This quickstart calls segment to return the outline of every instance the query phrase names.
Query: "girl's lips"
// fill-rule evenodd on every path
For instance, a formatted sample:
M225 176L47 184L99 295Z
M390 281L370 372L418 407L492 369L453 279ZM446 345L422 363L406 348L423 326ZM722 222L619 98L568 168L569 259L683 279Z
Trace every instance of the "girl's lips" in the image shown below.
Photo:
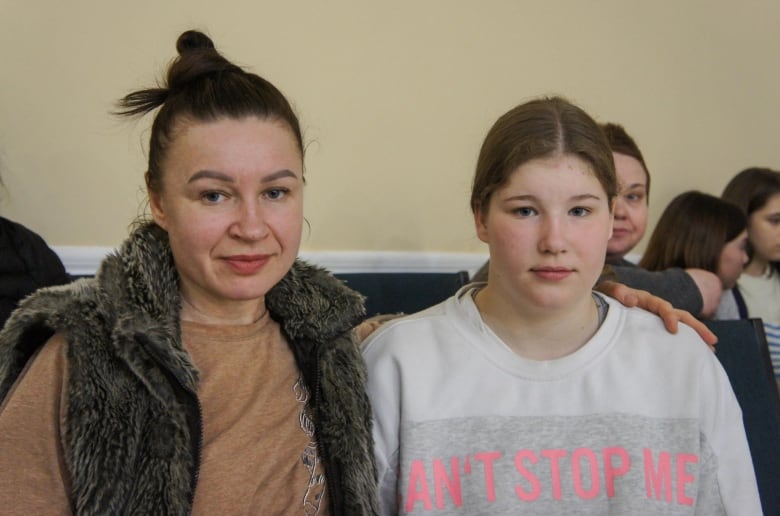
M268 255L238 255L222 258L235 272L241 275L250 275L259 271L267 263L269 258Z
M568 277L573 273L572 269L557 267L541 267L532 269L532 272L539 277L543 279L553 281L557 281L562 280Z

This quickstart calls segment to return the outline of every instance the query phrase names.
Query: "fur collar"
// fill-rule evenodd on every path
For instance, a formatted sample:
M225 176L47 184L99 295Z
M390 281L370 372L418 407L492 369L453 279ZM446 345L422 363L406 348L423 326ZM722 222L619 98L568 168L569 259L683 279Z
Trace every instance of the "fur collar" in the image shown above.
M110 341L130 364L136 361L134 351L120 344L142 338L158 360L169 365L170 370L179 372L182 385L193 388L197 382L197 373L181 347L179 316L181 304L178 273L175 267L165 231L155 224L147 223L137 228L117 251L104 260L94 278L79 280L68 285L43 289L25 299L0 333L0 400L33 352L55 331L78 334L86 328L112 328L114 336ZM303 340L316 343L324 343L354 327L364 316L363 298L322 268L297 260L291 270L266 296L266 305L272 317L280 323L283 331L292 341ZM33 339L21 337L38 336Z

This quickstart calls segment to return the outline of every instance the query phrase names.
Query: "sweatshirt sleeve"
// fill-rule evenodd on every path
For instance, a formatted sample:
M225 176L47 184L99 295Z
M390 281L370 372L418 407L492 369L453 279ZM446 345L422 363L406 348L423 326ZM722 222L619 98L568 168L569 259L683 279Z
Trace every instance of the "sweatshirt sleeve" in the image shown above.
M388 342L386 328L383 328L368 338L363 347L363 357L366 362L368 374L367 391L372 405L374 449L378 475L380 508L383 515L397 514L398 496L397 480L399 459L400 395L400 380L396 361L387 351Z
M61 429L64 385L66 378L66 346L64 338L55 336L32 358L0 406L0 502L3 506L2 513L12 515L47 514L71 514L64 462Z
M640 267L624 265L610 265L615 274L618 281L630 287L647 291L670 302L676 308L685 310L695 315L701 313L703 302L701 294L693 279L681 268L672 268L661 271L649 271Z
M724 507L727 514L762 515L762 509L755 474L743 422L742 413L726 373L713 356L711 360L704 360L701 367L699 387L701 391L701 433L706 447L712 450L712 454L701 469L712 471L717 477L718 492L706 491L699 493L697 502L698 514L713 514L714 507Z

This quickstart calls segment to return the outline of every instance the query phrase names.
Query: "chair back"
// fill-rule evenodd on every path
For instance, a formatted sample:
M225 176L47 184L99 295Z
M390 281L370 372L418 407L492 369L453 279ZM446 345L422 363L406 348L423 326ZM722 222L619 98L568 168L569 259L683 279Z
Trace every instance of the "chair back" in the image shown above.
M743 413L743 419L755 471L764 514L780 515L780 398L775 380L762 321L756 318L737 320L706 321L707 325L719 339L716 348L716 355L728 376Z
M334 274L337 278L341 279L351 288L359 292L366 297L366 311L367 317L379 314L389 314L400 313L409 314L417 312L440 302L454 294L457 290L468 282L469 276L467 271L448 273L415 272L359 273L340 273Z

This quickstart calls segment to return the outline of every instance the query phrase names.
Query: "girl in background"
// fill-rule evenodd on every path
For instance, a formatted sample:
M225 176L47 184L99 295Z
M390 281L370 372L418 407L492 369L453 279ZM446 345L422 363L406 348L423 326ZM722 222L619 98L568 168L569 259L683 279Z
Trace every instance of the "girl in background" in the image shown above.
M610 149L598 125L583 110L560 98L546 98L522 104L502 116L490 130L481 149L474 178L471 203L478 237L489 245L490 259L488 283L466 285L453 297L423 312L385 324L366 341L363 353L369 369L368 389L374 412L374 432L383 514L427 514L434 510L454 514L717 514L760 515L761 507L739 407L724 371L702 340L687 326L672 336L646 311L627 308L591 289L601 274L612 229L612 211L618 187Z
M739 206L747 216L748 250L749 261L737 284L749 317L757 317L763 320L776 380L780 390L780 172L766 168L749 168L740 172L728 183L723 192L722 198Z
M651 236L639 265L648 270L664 270L671 267L684 268L699 268L716 274L720 280L724 292L714 318L719 319L747 318L744 308L740 310L733 290L748 260L747 251L747 218L738 206L714 196L696 191L689 191L680 194L671 201L662 214Z

